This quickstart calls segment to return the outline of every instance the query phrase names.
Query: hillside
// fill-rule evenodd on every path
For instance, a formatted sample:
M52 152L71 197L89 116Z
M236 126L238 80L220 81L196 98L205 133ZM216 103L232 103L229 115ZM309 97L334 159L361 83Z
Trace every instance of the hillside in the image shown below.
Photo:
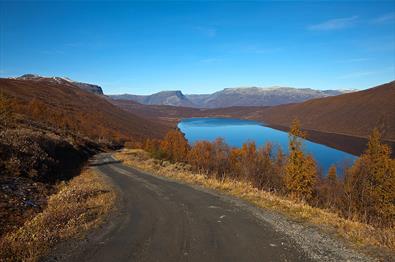
M301 121L303 128L308 129L326 132L350 135L354 136L367 137L374 127L380 128L384 138L390 140L395 140L395 81L365 90L336 96L310 100L302 103L296 104L281 105L273 107L269 107L251 111L246 117L252 119L259 120L274 125L284 126L288 127L294 118L298 118Z
M0 185L0 204L1 208L0 217L0 236L5 233L16 228L31 218L45 207L48 197L57 190L56 184L60 181L67 180L80 173L81 168L89 157L103 150L114 149L122 145L122 141L140 142L147 137L162 137L168 127L127 112L109 103L104 96L100 95L94 85L76 82L61 78L47 78L28 75L17 79L0 79Z
M108 101L119 107L124 110L132 113L138 116L146 118L156 122L160 122L170 127L174 127L178 123L180 119L184 118L201 116L205 116L206 109L202 109L187 107L178 106L162 105L145 105L134 101L128 100L115 100L109 98Z
M97 137L104 136L111 133L124 137L148 137L146 136L158 137L162 136L166 129L159 124L153 122L124 111L115 106L110 103L103 97L87 91L80 86L66 80L51 78L41 78L39 79L28 79L24 80L14 79L0 79L0 91L6 95L26 105L34 101L46 107L48 112L52 114L57 114L59 121L65 121L68 126L74 128L80 132Z
M164 105L201 108L221 108L237 106L270 106L282 104L302 102L311 99L323 97L339 95L350 91L328 90L323 91L306 88L301 89L285 87L271 87L267 88L253 87L245 87L241 88L227 88L211 94L191 94L185 95L180 91L165 91L146 96L125 94L123 95L111 95L110 98L117 100L128 100L147 105Z

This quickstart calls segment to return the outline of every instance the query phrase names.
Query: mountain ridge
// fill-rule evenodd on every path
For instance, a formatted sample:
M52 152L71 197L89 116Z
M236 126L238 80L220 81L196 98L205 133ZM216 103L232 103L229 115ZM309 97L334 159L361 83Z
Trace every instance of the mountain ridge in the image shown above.
M60 84L66 84L76 86L81 89L85 91L99 95L104 95L104 93L101 87L101 86L93 84L76 81L71 79L67 77L56 77L58 76L50 77L42 76L35 74L24 74L24 75L17 77L9 78L7 79L24 80L37 81L54 82Z
M137 140L143 137L162 137L167 130L167 127L160 124L138 116L132 113L123 110L109 102L106 96L97 94L84 89L77 85L62 78L50 78L31 76L16 78L0 78L0 91L9 97L28 104L35 100L42 104L48 108L48 114L54 114L63 115L71 118L67 124L69 127L71 123L80 130L85 128L87 132L102 136L102 134L117 133L121 136L133 138Z
M151 95L133 95L129 94L115 95L109 95L110 98L117 100L129 100L143 104L148 105L170 105L174 106L193 107L198 107L194 103L189 100L180 90L173 90L169 91L162 91L155 93Z
M298 88L274 86L272 87L244 87L228 88L209 94L183 94L181 90L167 91L163 91L149 95L134 95L130 94L114 95L109 95L109 97L115 100L129 100L147 105L164 105L190 107L203 108L219 108L237 106L271 106L283 104L304 102L311 99L338 95L355 91L353 90L317 90L309 88Z

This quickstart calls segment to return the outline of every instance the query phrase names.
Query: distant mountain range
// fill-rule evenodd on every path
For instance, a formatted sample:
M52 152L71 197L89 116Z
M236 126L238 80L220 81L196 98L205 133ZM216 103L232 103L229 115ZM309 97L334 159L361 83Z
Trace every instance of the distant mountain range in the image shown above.
M160 122L170 126L176 126L181 119L195 117L225 117L256 120L279 129L287 130L295 118L299 119L302 127L308 131L308 137L314 141L323 144L357 155L361 154L366 147L367 138L374 127L378 127L387 143L395 150L395 80L388 83L365 90L334 96L330 96L309 100L304 102L263 107L251 106L240 106L208 109L159 105L146 105L130 100L109 100L114 104L121 108L138 116L146 118L154 122Z
M163 91L154 94L145 96L143 95L133 95L129 94L117 95L110 95L109 97L116 100L128 100L137 102L141 104L150 105L170 105L174 106L193 107L197 107L195 103L194 103L186 96L180 91Z
M117 100L129 100L148 105L165 105L189 107L204 108L220 108L236 106L271 106L283 104L303 102L312 99L338 95L351 92L351 90L316 90L308 88L273 87L264 88L258 87L242 87L240 88L227 88L211 94L195 94L185 95L180 91L165 91L149 95L132 95L128 94L118 95L111 95L110 98Z
M183 94L180 90L172 91L164 91L148 95L135 95L131 94L113 95L107 96L114 100L122 100L133 101L145 105L165 105L182 107L203 108L212 109L239 106L272 106L284 104L304 102L311 99L334 96L355 91L356 90L316 90L308 88L296 88L275 86L266 88L258 87L250 87L226 88L220 91L210 94ZM26 74L19 77L12 78L10 79L35 81L38 82L42 81L55 83L79 87L81 89L88 92L100 95L104 95L101 87L97 85L75 81L65 77L46 77L33 74Z

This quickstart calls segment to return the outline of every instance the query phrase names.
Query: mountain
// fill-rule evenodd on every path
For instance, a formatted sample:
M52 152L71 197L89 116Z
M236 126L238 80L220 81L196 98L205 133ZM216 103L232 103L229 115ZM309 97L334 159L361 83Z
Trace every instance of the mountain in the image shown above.
M252 110L247 116L249 118L259 120L267 123L286 127L290 125L293 119L298 118L301 122L303 128L320 131L357 136L363 137L367 137L375 126L380 128L384 138L391 140L395 140L395 81L368 89L356 92L344 94L332 97L328 97L310 100L302 103L282 105Z
M71 83L88 92L100 95L103 95L103 92L101 87L97 85L85 83L79 82L74 81L67 78L64 78L65 80L70 82Z
M19 104L29 106L35 99L38 109L38 115L42 114L42 119L54 119L54 122L62 122L69 127L73 127L77 130L90 136L95 137L109 136L116 133L120 136L125 137L137 138L146 137L162 137L168 128L160 124L135 115L125 111L107 101L105 96L96 95L97 92L90 92L88 88L89 84L80 85L79 82L71 82L62 78L49 78L27 75L14 79L10 79L0 78L0 92L13 99L17 100ZM26 108L27 112L30 108Z
M141 104L145 104L144 102L147 96L141 95L140 95L122 94L120 95L111 95L107 96L114 100L120 100L133 101Z
M196 105L199 105L199 107L204 107L205 101L209 99L212 94L189 94L185 95L190 101Z
M131 95L127 94L121 95L115 95L109 96L113 99L118 100L129 100L137 102L142 104L149 105L169 105L176 106L193 107L197 106L189 100L182 92L177 90L178 91L164 91L160 92L150 95L145 96L143 95Z
M169 126L175 126L182 118L199 117L227 117L256 120L278 129L287 130L294 118L298 118L301 122L302 128L308 132L308 138L315 142L323 144L357 155L361 154L366 146L368 136L374 127L380 128L384 139L393 149L395 153L395 81L368 89L334 96L312 99L305 102L264 107L238 106L223 108L204 109L155 105L144 105L129 100L109 100L113 103L127 111L132 112L136 115L156 121L164 122Z
M43 82L52 82L61 84L70 85L76 86L85 91L96 94L100 95L104 95L101 87L97 85L80 82L72 80L66 77L45 77L33 74L25 74L23 75L12 79L21 80L27 80L39 82L45 81Z
M246 87L244 88L227 88L221 91L212 94L201 102L201 107L210 108L216 108L236 106L270 106L282 104L295 103L302 102L311 99L322 97L338 95L342 93L342 91L333 90L327 91L322 91L310 89L303 89L284 87L271 87L267 88L251 87ZM199 97L200 100L203 97Z
M237 106L271 106L275 105L302 102L311 99L330 96L334 96L344 93L348 91L330 90L326 90L322 91L305 88L301 89L285 87L272 87L268 88L252 87L245 87L243 88L227 88L221 91L216 92L212 94L195 94L183 95L181 91L166 91L147 96L127 95L129 94L111 96L111 98L119 100L130 100L147 105L166 105L190 107L205 108L219 108Z

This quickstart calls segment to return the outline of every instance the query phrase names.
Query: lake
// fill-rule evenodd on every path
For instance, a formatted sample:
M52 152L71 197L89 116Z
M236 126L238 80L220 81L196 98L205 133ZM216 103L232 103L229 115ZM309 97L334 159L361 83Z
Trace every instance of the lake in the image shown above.
M254 140L258 147L268 142L272 143L276 148L280 147L286 154L288 151L288 133L283 131L268 127L261 123L255 121L224 118L191 118L183 119L178 125L179 129L184 133L186 138L190 144L200 140L205 140L212 141L221 136L228 145L236 147L241 147L243 143ZM317 143L312 142L304 139L304 151L313 155L314 158L325 174L332 164L339 166L346 162L353 162L356 158L354 155Z

